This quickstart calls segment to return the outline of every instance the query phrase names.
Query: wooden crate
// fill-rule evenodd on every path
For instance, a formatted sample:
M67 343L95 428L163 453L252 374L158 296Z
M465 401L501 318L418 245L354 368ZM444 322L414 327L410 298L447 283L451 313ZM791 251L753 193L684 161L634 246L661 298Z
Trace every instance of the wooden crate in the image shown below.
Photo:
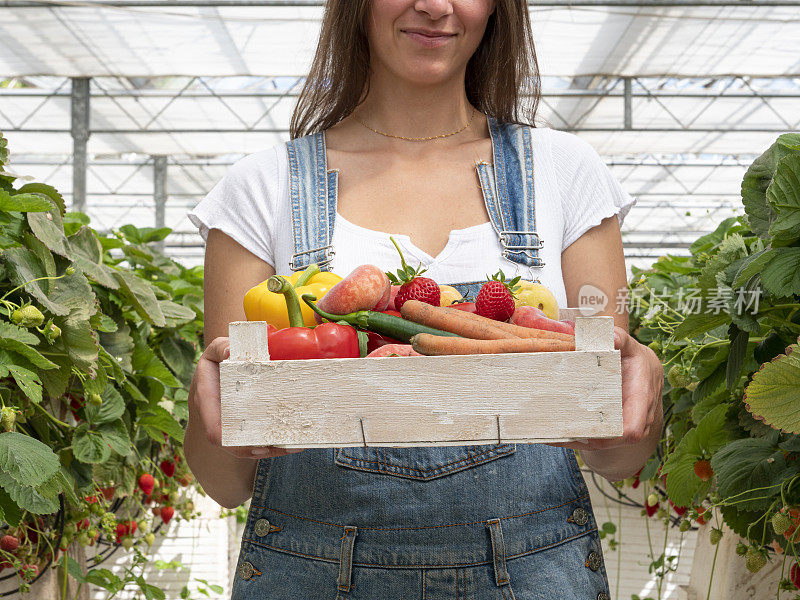
M268 445L292 448L371 446L440 446L473 444L543 442L622 436L621 366L620 353L614 349L612 316L581 316L579 309L561 309L559 318L576 321L576 351L457 356L399 357L279 361L269 361L266 322L232 322L229 326L230 358L220 363L222 440L224 446Z

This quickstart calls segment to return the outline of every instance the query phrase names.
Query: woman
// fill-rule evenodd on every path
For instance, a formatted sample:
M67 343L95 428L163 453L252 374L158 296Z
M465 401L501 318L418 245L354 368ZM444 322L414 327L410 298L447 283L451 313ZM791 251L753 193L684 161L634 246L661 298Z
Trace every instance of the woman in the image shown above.
M627 311L606 307L615 320L616 345L623 357L624 437L581 442L429 448L330 448L287 451L272 447L220 448L218 363L227 356L227 324L244 318L242 298L246 290L276 272L286 274L317 262L343 275L364 262L395 270L400 262L387 233L392 232L406 256L425 265L431 278L474 294L481 279L498 270L539 280L555 293L560 306L576 306L579 287L591 283L613 300L627 287L619 223L633 204L591 148L572 135L516 123L533 121L539 85L525 0L331 0L326 7L317 53L292 121L292 141L242 158L190 215L207 241L205 280L206 347L193 379L185 447L188 462L205 490L222 505L234 507L253 496L233 591L233 598L472 599L608 599L609 589L592 507L572 449L579 448L585 464L611 481L631 476L641 467L660 439L662 368L654 353L627 335ZM527 113L521 106L522 94L529 83L534 100Z

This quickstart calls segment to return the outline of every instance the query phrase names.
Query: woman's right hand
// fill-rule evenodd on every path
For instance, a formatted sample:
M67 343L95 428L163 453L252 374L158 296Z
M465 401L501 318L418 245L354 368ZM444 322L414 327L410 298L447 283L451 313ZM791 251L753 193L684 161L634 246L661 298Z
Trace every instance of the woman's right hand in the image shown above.
M217 337L208 345L199 359L191 382L188 399L189 407L189 421L192 427L196 427L204 433L209 443L237 457L255 459L279 456L300 452L304 449L289 449L272 446L250 446L224 447L221 443L221 400L219 363L229 357L229 337Z

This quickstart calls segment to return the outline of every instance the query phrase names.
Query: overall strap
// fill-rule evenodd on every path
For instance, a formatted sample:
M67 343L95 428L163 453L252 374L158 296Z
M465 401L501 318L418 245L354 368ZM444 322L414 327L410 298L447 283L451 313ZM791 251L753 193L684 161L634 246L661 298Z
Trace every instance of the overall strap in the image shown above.
M487 165L478 165L488 213L496 229L503 251L503 257L522 265L541 267L545 264L539 253L543 243L536 231L533 167L532 137L529 126L511 123L499 125L494 117L488 117L488 121L493 149L493 178L488 176Z
M336 198L337 172L327 173L324 131L287 141L289 167L290 196L292 215L292 224L294 240L294 253L289 264L290 271L302 270L316 262L322 270L329 270L331 262L335 253L332 247L333 230L336 213Z

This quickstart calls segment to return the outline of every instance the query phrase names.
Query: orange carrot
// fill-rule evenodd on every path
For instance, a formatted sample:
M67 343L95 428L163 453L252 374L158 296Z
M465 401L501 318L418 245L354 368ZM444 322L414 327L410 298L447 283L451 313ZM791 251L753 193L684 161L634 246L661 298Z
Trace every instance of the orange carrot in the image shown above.
M411 338L412 348L422 354L431 356L450 355L485 354L533 352L571 351L575 349L574 343L552 339L537 339L527 338L483 340L465 338L437 336L430 334L420 333Z
M463 314L469 319L478 322L484 322L496 328L512 334L519 338L550 339L574 343L575 335L536 328L525 327L491 319L477 314L446 307L441 310L456 312Z
M408 300L402 305L401 312L402 317L413 322L437 329L450 332L467 338L484 340L505 339L517 339L517 336L494 326L491 322L486 322L469 319L464 311L454 309L448 310L416 300Z

